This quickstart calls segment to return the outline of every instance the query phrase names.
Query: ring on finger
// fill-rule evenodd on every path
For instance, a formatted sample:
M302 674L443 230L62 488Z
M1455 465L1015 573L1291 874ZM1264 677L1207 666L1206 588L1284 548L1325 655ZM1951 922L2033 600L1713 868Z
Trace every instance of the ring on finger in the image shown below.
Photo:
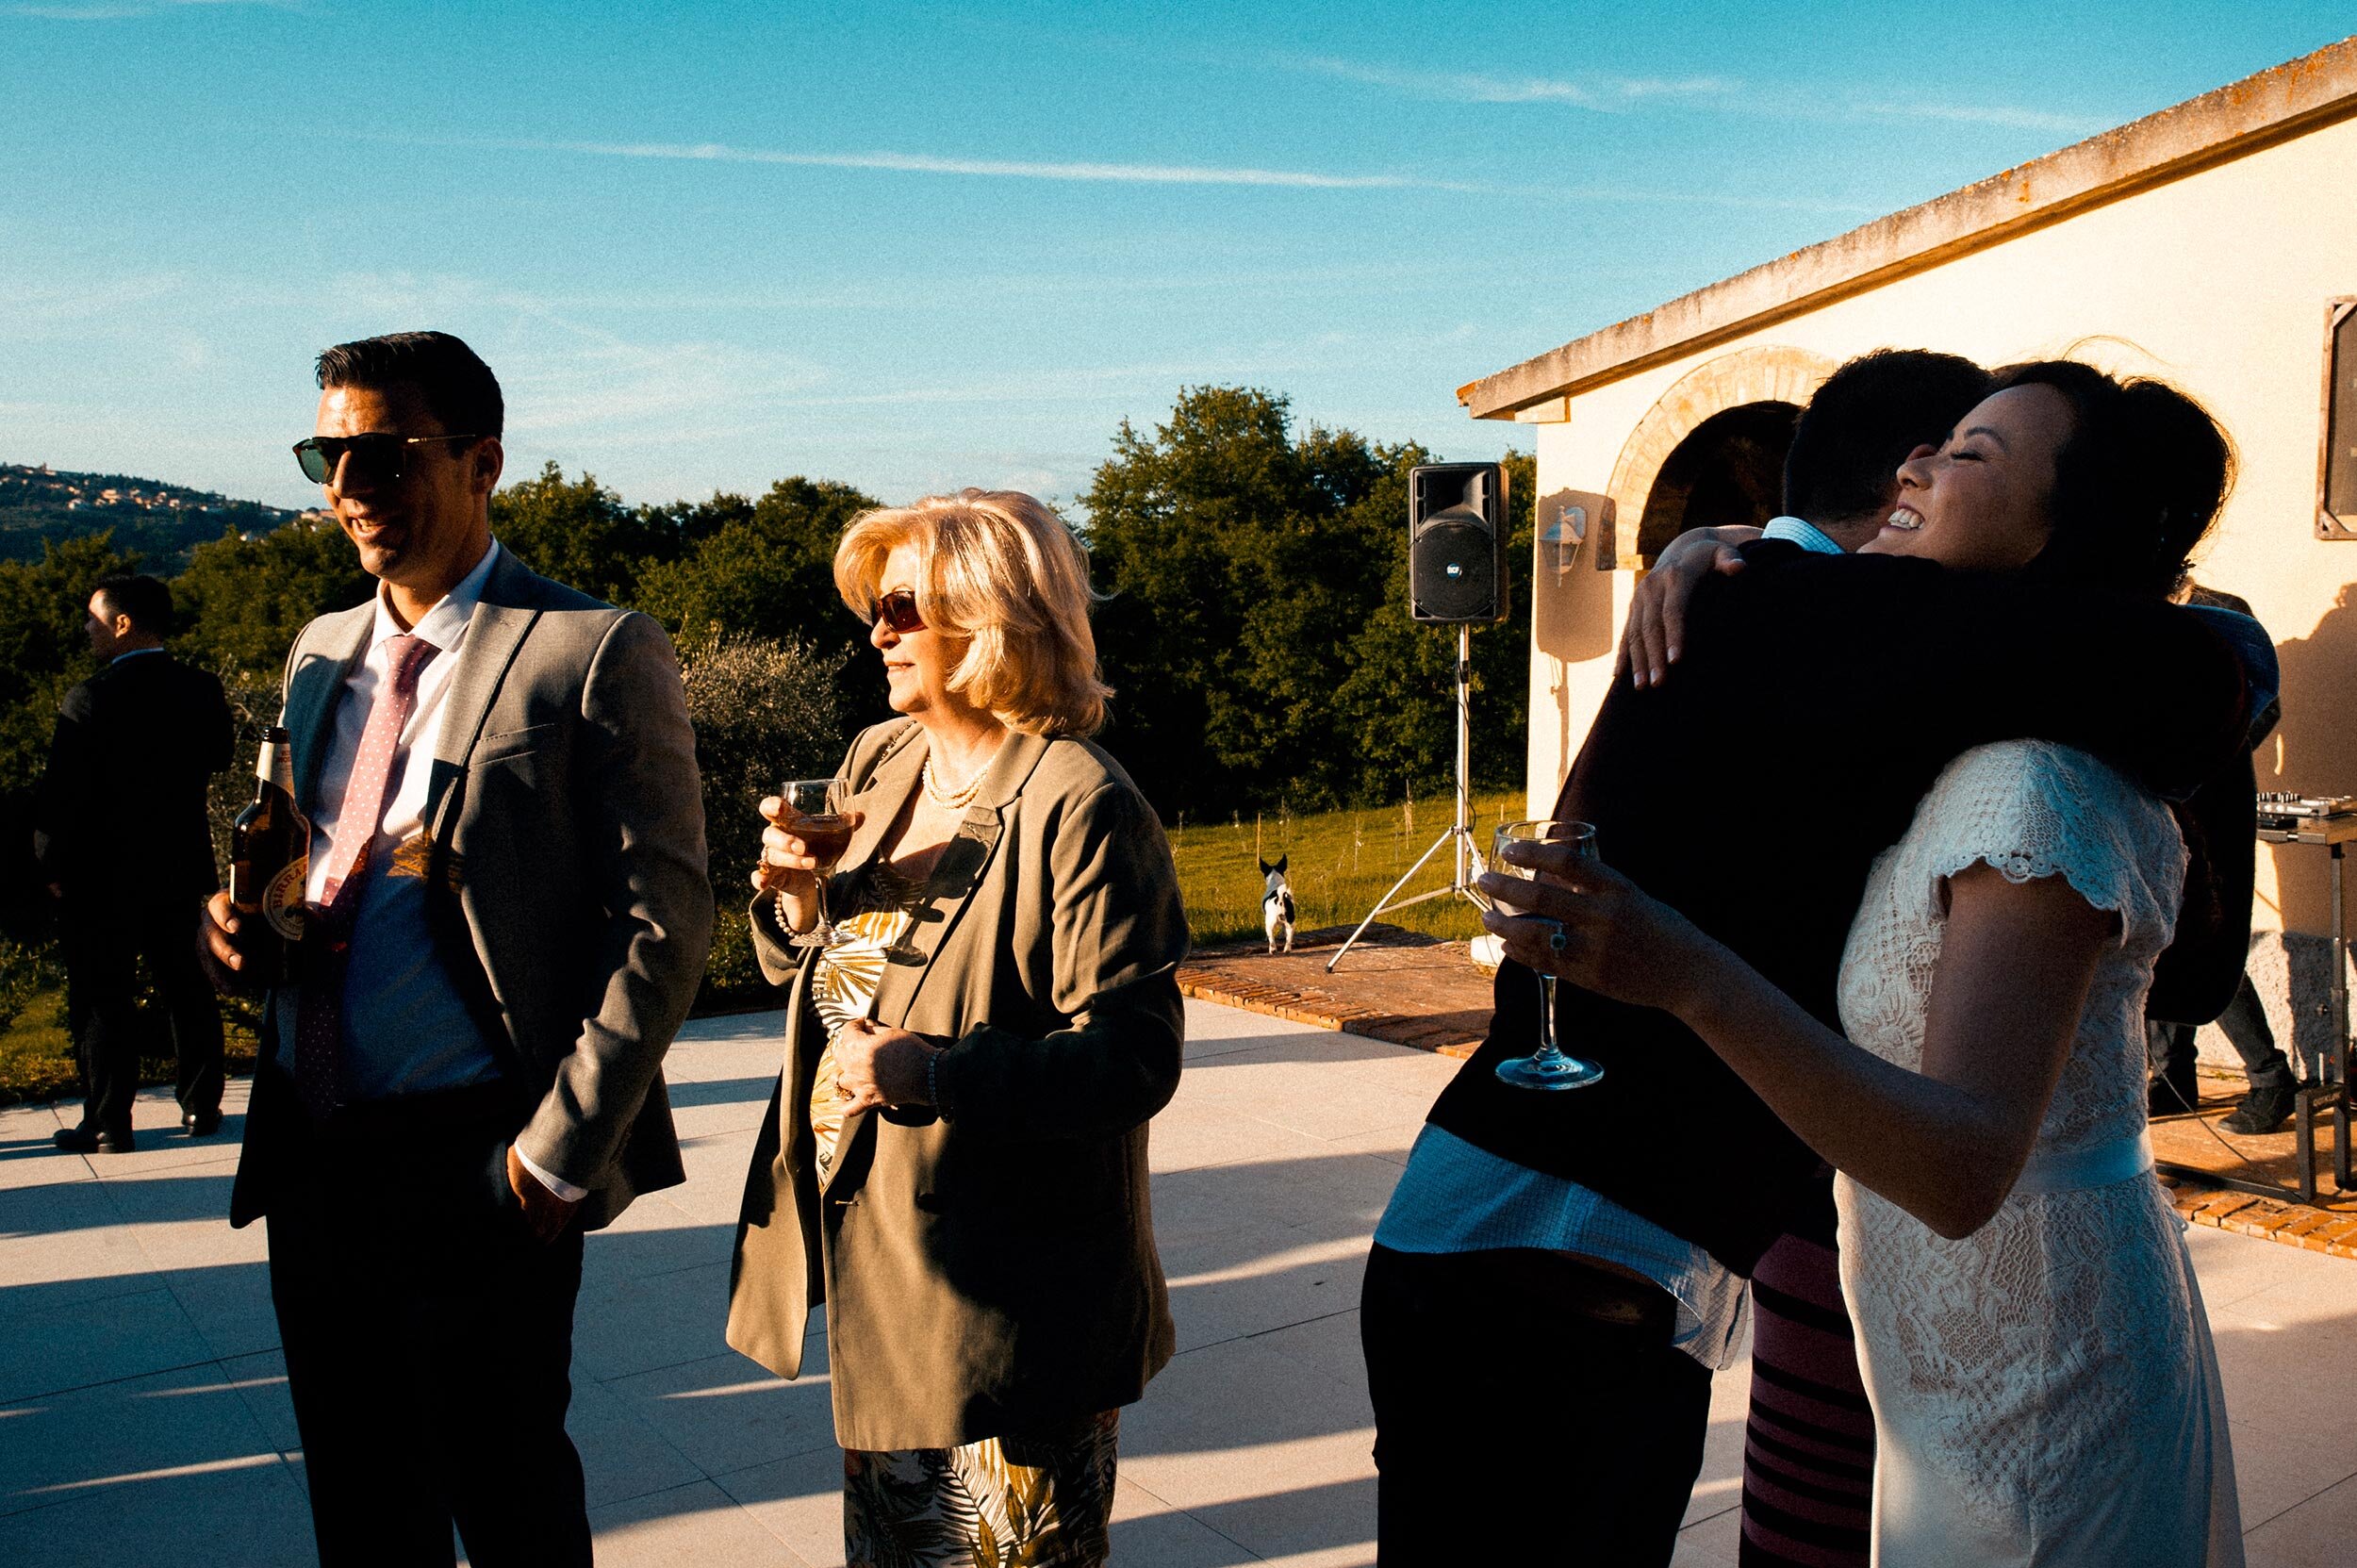
M1567 950L1569 944L1568 933L1560 922L1549 921L1550 930L1547 939L1547 945L1553 953L1559 955Z

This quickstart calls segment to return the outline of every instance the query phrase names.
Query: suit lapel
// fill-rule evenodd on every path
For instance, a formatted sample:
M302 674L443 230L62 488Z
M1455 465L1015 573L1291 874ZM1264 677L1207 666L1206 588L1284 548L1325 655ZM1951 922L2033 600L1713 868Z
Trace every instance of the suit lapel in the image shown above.
M421 818L437 839L443 836L442 816L452 796L451 784L460 774L482 732L497 692L539 612L524 602L534 575L503 550L469 620L445 703L429 789Z
M931 970L931 965L988 870L1023 787L1049 744L1046 738L1012 732L988 767L973 806L934 866L904 945L914 950L907 958L888 964L879 986L874 1013L877 1022L901 1029Z
M848 808L864 813L864 819L850 840L837 867L837 876L859 871L873 863L885 836L905 810L917 786L930 748L922 729L912 722L902 735L894 741L872 767L865 782L845 801Z
M375 615L374 600L328 619L312 648L305 651L288 675L284 705L284 722L295 749L296 800L306 813L317 812L319 777L332 738L335 713L345 685L368 652Z
M1014 732L987 769L974 805L936 862L898 956L888 956L874 999L870 1016L886 1027L902 1028L936 956L982 881L1022 789L1049 743L1043 738ZM855 871L874 862L883 834L899 815L917 784L929 750L920 728L912 725L910 738L880 764L858 798L869 814L841 864ZM870 1114L863 1110L847 1118L837 1139L835 1164L819 1190L830 1191L851 1171L864 1171L873 1152L860 1144Z

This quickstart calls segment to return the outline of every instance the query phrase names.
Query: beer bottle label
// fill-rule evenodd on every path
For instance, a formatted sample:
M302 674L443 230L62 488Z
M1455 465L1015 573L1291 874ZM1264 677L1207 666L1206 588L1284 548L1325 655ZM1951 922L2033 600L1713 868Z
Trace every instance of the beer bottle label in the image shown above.
M309 857L305 853L290 859L272 880L261 900L261 912L273 931L289 942L299 942L304 936L307 916L305 903Z

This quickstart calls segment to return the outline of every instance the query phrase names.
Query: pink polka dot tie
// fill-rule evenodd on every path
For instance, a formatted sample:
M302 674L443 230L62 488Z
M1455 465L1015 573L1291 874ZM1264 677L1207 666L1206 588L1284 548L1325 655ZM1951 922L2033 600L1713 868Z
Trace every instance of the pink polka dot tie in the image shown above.
M312 909L297 1022L294 1073L305 1103L316 1123L326 1119L337 1102L339 1084L341 1008L350 944L371 843L381 826L386 794L404 727L415 707L420 672L438 649L415 635L403 634L387 640L389 668L387 685L374 699L350 774L328 858L330 868L322 904Z

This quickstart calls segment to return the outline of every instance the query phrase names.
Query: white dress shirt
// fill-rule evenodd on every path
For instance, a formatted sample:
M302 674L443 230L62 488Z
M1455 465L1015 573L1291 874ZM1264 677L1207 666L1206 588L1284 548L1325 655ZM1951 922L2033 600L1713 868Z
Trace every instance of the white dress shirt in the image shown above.
M1778 516L1769 520L1762 532L1762 538L1780 539L1795 543L1807 553L1830 554L1844 553L1842 548L1815 525L1800 518L1789 516Z
M344 809L352 774L372 708L390 679L390 640L407 632L434 647L418 674L416 700L399 736L381 812L368 841L369 874L360 885L345 977L339 1073L339 1098L360 1102L456 1088L498 1079L505 1070L440 959L428 917L425 880L431 848L424 812L450 693L470 623L502 550L494 540L478 564L412 626L403 627L380 585L368 652L346 682L319 773L312 809L313 836L306 898L315 908L325 903L328 881L349 870L359 850L358 824L346 822ZM280 1061L292 1064L299 1000L289 995L278 1009ZM576 1202L586 1191L550 1174L518 1152L527 1169L560 1197Z

